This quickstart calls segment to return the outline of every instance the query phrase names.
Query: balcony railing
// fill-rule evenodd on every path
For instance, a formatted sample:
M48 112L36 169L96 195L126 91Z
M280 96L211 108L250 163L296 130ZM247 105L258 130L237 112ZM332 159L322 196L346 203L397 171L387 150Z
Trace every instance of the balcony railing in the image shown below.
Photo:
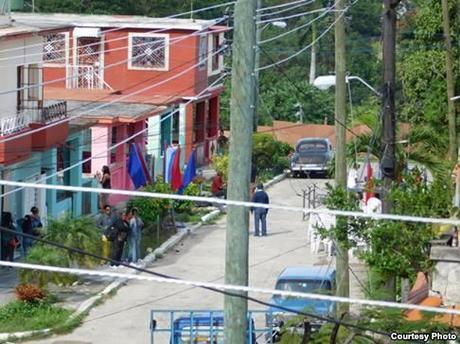
M99 67L94 65L71 65L67 67L73 77L68 81L67 87L70 88L95 89L101 89L105 88L107 89L114 90L103 79L101 71Z
M63 101L49 106L44 107L42 110L42 115L41 117L42 123L48 124L68 117L67 108L67 102Z
M25 129L32 123L48 124L67 117L67 103L64 101L49 106L24 108L21 111L14 115L9 117L0 118L0 136L5 136L13 134Z
M18 114L13 116L5 118L1 118L0 121L0 136L5 136L13 134L22 130L26 128L29 124L31 119L30 116L29 116L22 114Z

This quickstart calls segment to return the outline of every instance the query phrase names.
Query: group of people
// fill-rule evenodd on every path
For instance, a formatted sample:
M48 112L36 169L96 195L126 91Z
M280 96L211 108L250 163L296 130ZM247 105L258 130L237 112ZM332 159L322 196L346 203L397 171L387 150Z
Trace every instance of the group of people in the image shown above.
M1 234L1 243L2 247L1 254L1 260L10 261L14 261L14 254L16 249L20 249L22 258L26 256L29 250L34 243L33 237L38 236L40 235L40 230L43 226L39 213L39 209L35 206L30 209L30 214L26 214L23 218L14 221L13 217L11 212L2 212L1 225L4 228L23 233L32 236L32 237L24 237L10 232L2 231Z
M118 216L112 212L110 205L105 205L103 211L99 217L96 224L101 231L103 246L103 256L112 258L111 266L117 266L119 261L124 261L136 264L140 258L141 252L140 253L141 236L144 224L139 216L137 207L129 210L125 210Z

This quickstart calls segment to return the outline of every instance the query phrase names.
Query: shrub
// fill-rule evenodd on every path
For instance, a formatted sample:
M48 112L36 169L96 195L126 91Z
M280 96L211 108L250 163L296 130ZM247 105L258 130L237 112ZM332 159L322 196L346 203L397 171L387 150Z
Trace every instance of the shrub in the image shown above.
M228 180L228 176L229 156L227 155L220 155L218 156L214 156L212 160L212 166L216 172L221 173L222 173L223 177L224 180Z
M62 219L51 221L45 231L43 231L45 239L94 254L100 254L101 250L101 235L99 230L91 219L84 217L76 219L70 217L66 217ZM96 265L98 261L90 257L63 249L52 247L42 243L36 243L30 250L25 260L28 263L64 267L92 267ZM20 273L20 278L23 283L31 283L38 284L41 288L46 287L48 283L62 284L67 285L72 283L78 279L75 276L50 272L29 270L22 270Z
M16 296L19 300L27 302L37 302L42 300L46 298L46 293L39 287L35 285L31 284L20 284L16 286L15 291Z
M195 203L194 201L175 201L174 204L174 209L179 213L190 213ZM198 185L194 183L190 183L185 189L183 194L187 196L199 196L200 194L200 189Z
M163 217L166 213L168 209L172 206L172 201L168 199L164 199L144 197L136 197L128 202L128 208L134 207L138 208L140 217L143 219L146 224L150 224L155 223L158 217ZM169 184L164 182L160 178L154 183L150 184L145 187L143 191L147 192L158 193L173 193L173 192Z

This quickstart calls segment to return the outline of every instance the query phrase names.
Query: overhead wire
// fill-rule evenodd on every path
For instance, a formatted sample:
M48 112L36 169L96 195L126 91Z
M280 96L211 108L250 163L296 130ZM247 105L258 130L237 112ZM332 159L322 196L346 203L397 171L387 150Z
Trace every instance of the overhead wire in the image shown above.
M313 3L318 0L296 0L298 1L294 1L277 5L270 6L266 7L263 7L259 9L256 10L259 12L261 12L274 9L285 7L301 3L309 4Z
M184 282L191 286L197 286L207 290L230 296L244 299L262 305L269 307L273 307L277 309L296 314L302 315L316 319L358 329L362 331L369 331L385 335L389 335L382 331L372 329L358 325L349 323L329 317L322 316L304 311L298 311L281 305L277 305L262 301L253 297L239 293L234 293L223 288L215 288L211 286L215 283L207 283L211 285L196 285L194 283ZM24 233L9 229L4 227L0 227L0 232L5 232L17 235L55 247L61 248L71 252L90 257L102 261L123 266L133 270L155 276L163 281L171 282L172 281L184 281L179 278L135 266L97 255L78 248L74 248L52 241ZM4 261L0 261L0 265L18 267L19 264L25 269L27 265L33 269L39 269L35 264L12 263ZM45 266L40 268L43 272L47 268L55 270L56 267ZM99 272L95 271L87 270L89 275L95 275ZM119 275L109 275L112 277L119 277ZM310 294L314 297L320 294ZM107 272L104 276L109 276ZM129 277L134 275L125 275Z
M257 24L271 23L271 22L288 20L289 19L301 17L317 13L326 11L329 8L320 8L322 9L317 9L301 13L298 13L287 16L281 17L272 18L264 20L258 21Z
M222 4L218 4L198 9L195 9L177 14L171 15L164 18L171 18L169 19L177 18L181 16L186 15L193 13L199 13L214 9L231 5L233 5L237 2L231 1ZM11 51L20 50L27 48L39 46L43 46L43 43L36 43L32 44L26 45L20 47L5 49L0 50L0 54ZM117 27L112 29L102 30L102 33L107 33L125 29L124 27ZM66 40L65 39L60 39L51 41L50 43L59 42ZM21 23L21 21L16 21L17 23ZM82 47L90 46L89 44ZM31 23L23 23L29 25ZM13 17L14 19L14 14Z
M279 65L289 61L295 57L299 55L310 48L320 40L331 30L341 17L345 14L347 10L357 2L360 0L354 0L351 5L348 6L345 10L340 13L332 24L325 30L312 42L303 48L299 50L295 53L287 57L272 64L263 66L258 68L259 71L268 69Z
M148 90L155 88L179 77L193 70L205 61L216 54L221 52L223 48L217 49L217 51L207 55L207 57L193 65L170 77L152 85L150 85L141 89L119 97L116 99L103 104L97 106L88 111L87 113L93 112L100 109L104 108L114 103L116 103L136 95L141 94ZM70 121L76 118L83 117L85 113L82 114L62 119L38 128L21 133L19 133L13 136L1 139L0 138L0 143L6 142L20 138L38 132L45 130L48 128L56 126Z
M270 16L279 14L291 11L300 7L306 6L312 4L312 2L306 2L308 3L295 4L294 6L276 11L264 14L259 14L262 16Z
M143 197L163 199L182 200L214 203L223 205L271 209L283 210L293 212L300 212L308 214L326 214L338 216L364 218L368 218L376 220L390 220L430 224L447 224L460 226L460 220L451 218L436 218L419 216L373 213L369 214L363 212L332 209L327 208L321 209L296 207L273 204L265 204L243 201L225 200L217 198L213 198L197 196L188 196L176 194L168 194L153 192L124 190L120 189L105 189L75 186L71 186L31 183L0 180L0 185L25 187L32 188L78 192L113 194L138 197Z

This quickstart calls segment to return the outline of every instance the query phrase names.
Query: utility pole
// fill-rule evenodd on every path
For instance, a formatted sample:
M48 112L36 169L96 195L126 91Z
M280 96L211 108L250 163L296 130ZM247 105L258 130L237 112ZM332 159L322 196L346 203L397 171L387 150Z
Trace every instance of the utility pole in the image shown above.
M255 90L255 58L254 49L256 49L256 0L238 0L235 6L234 21L231 104L230 131L231 135L229 155L228 199L238 201L248 201L251 170L252 134L254 120ZM226 239L225 283L244 286L248 284L249 217L249 209L241 206L229 206L227 218ZM225 318L224 339L225 343L247 343L247 299L226 295L224 301L224 314ZM238 292L245 297L248 293Z
M319 43L314 43L311 47L311 59L310 64L309 81L310 85L313 85L313 83L316 77L316 64L317 48L317 44ZM317 38L317 25L314 21L311 25L312 34L311 35L312 42L315 42ZM319 2L315 2L314 1L312 10L320 9L319 8Z
M259 42L261 41L262 33L262 29L258 23L261 19L260 9L262 8L262 0L257 0L257 4L256 25L256 36L255 59L255 98L254 107L255 105L254 113L254 117L253 132L257 132L258 122L258 113L259 109L258 105L259 101L260 83L260 78L259 80L260 73L258 69L260 66L260 51Z
M449 151L449 160L453 163L457 161L457 145L456 122L456 111L454 101L450 99L454 97L455 88L455 84L453 72L453 56L450 32L450 26L449 9L448 0L442 0L443 24L446 54L446 75L447 87L448 105Z
M387 195L395 179L395 144L396 126L395 103L395 83L396 65L395 61L396 41L396 25L397 17L396 8L401 0L384 0L383 27L383 64L384 62L383 77L384 84L383 91L383 119L383 155L381 164L384 180L384 196L382 204L382 209L383 213L391 213L391 202L388 200ZM396 296L396 280L394 276L388 278L385 284L389 300L395 300Z
M336 144L335 175L335 181L336 187L341 187L346 188L347 184L346 145L345 127L347 122L346 90L346 52L345 19L343 13L345 6L345 0L338 0L336 4L335 45L335 66L336 78L335 101L335 122ZM348 239L337 241L336 275L337 295L344 297L349 297L349 274L348 243ZM347 219L343 217L337 217L337 224L347 230ZM338 309L339 316L348 310L348 304L340 303Z

